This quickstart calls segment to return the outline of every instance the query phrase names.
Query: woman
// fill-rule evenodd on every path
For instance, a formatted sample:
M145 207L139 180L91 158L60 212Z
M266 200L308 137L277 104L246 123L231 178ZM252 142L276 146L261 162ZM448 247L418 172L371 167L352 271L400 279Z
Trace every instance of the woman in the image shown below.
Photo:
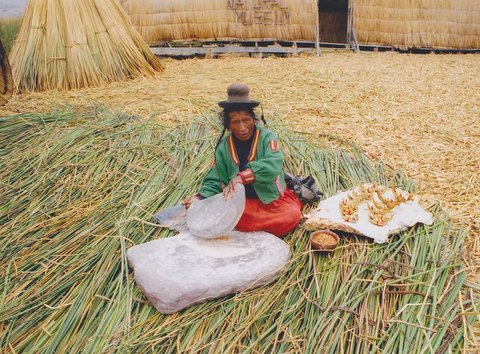
M286 188L282 167L284 156L278 145L275 135L266 129L256 125L257 120L253 109L260 103L249 99L249 87L244 84L232 84L227 88L228 100L220 102L219 106L223 108L223 123L224 129L215 149L215 160L213 165L203 182L201 189L194 198L203 199L222 192L226 198L236 191L237 184L245 185L246 201L245 210L235 229L239 231L249 232L263 230L278 236L284 236L297 226L301 217L301 209L302 205L294 193ZM188 198L184 202L185 207L189 208L192 198ZM227 128L232 133L223 138Z

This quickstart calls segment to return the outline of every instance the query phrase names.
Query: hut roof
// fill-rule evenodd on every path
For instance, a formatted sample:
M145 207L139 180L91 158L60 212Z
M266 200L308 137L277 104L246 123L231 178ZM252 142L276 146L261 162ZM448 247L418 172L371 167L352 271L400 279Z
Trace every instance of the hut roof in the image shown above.
M31 0L26 10L16 39L10 57L14 79L19 90L70 89L101 85L105 83L145 75L150 76L163 69L162 65L149 49L145 42L135 30L121 7L113 0Z
M130 19L147 43L169 40L224 40L229 39L252 40L272 39L279 40L315 40L316 11L316 1L308 0L269 0L265 1L253 0L198 0L180 1L168 0L164 1L146 0L120 0Z

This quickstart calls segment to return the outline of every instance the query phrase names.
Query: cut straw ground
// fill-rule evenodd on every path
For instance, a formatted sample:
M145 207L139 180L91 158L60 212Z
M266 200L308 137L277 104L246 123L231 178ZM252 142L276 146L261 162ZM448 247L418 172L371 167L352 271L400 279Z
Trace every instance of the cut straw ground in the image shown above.
M307 232L300 227L285 239L291 245L292 258L279 279L271 285L197 305L170 316L160 315L145 299L135 284L126 260L126 248L149 240L173 235L150 224L151 215L161 208L174 205L196 191L209 163L219 128L213 116L203 116L193 123L170 130L158 123L140 121L133 116L95 110L87 113L29 114L6 117L0 121L0 195L4 202L0 209L0 320L1 324L0 347L16 352L263 352L349 353L368 352L420 353L447 350L454 352L473 347L477 329L472 325L479 308L479 290L465 286L466 273L462 261L464 230L453 228L449 219L437 205L431 209L437 220L433 226L420 225L392 238L388 244L379 245L360 238L345 236L331 257L310 252ZM286 153L286 167L291 173L313 174L319 182L319 188L328 195L363 182L395 183L412 191L415 185L400 171L392 171L378 163L374 164L357 149L314 145L277 122L272 128L277 132Z

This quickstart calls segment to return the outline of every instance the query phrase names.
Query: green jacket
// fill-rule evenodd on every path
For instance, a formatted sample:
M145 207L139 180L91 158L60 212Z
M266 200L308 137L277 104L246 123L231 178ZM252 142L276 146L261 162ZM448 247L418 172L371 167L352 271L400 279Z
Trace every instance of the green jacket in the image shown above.
M247 166L247 170L242 173L246 178L248 184L254 179L252 184L259 198L264 204L268 204L277 199L281 196L286 188L282 168L284 157L283 152L279 150L276 136L268 130L257 126L250 153ZM214 163L204 180L199 193L202 197L209 197L222 192L223 188L239 173L239 161L231 133L221 141L216 151Z

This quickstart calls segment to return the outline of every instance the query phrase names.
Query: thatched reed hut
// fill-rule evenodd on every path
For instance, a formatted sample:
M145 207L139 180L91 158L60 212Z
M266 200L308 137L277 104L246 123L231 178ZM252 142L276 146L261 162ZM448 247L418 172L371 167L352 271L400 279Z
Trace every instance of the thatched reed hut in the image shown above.
M319 0L320 28L320 39L327 42L346 41L347 33L350 26L355 33L358 43L370 45L383 45L397 47L402 49L421 48L480 49L480 0L339 0Z
M163 0L120 0L131 21L147 43L152 43L164 41L203 40L275 40L298 41L315 41L316 9L316 1L308 0Z
M0 106L6 104L9 99L12 95L13 91L13 82L11 69L6 52L0 39Z
M142 75L151 76L164 68L132 25L120 5L114 0L31 0L22 19L21 25L10 55L14 81L19 91L53 89L63 90L102 85L107 82L118 81Z
M480 48L480 0L180 0L120 0L130 19L145 40L151 44L164 41L209 40L259 40L316 41L316 25L319 24L319 38L321 42L347 43L348 33L354 31L358 43L368 45L382 45L403 48L440 48L471 49Z

